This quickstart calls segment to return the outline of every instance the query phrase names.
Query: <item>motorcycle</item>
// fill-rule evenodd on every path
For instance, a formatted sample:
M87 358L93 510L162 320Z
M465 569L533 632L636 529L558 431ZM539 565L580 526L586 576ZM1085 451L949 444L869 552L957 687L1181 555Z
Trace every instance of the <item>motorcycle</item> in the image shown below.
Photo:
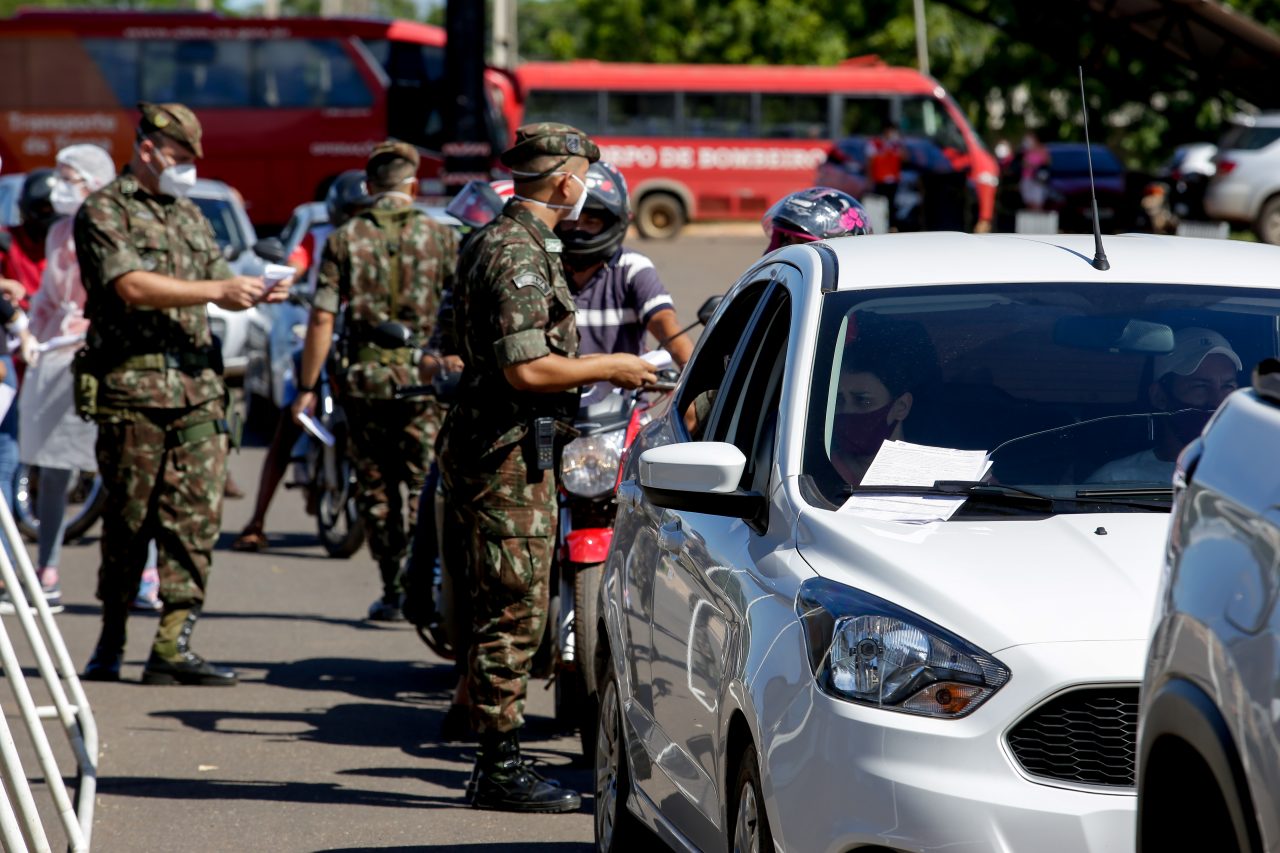
M77 471L70 479L63 542L69 544L78 540L85 535L102 514L106 496L100 476L93 472ZM20 532L29 541L38 542L40 520L37 513L39 481L38 468L21 465L18 471L15 493L14 515Z
M595 749L597 676L602 661L597 660L600 587L617 511L616 494L627 453L636 436L675 389L679 374L664 349L650 353L658 373L658 382L636 391L616 393L580 410L574 425L579 435L565 446L559 462L559 508L557 544L552 570L547 635L556 719L564 728L577 728L584 756L591 757ZM709 298L698 310L698 319L672 338L709 321L722 297Z

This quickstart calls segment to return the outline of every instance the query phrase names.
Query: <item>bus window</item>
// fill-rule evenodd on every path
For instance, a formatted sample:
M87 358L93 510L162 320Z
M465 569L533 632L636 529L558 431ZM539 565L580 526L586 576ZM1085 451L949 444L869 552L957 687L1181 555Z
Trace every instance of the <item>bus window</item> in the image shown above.
M364 43L386 72L389 82L388 97L388 130L391 136L411 142L426 149L437 151L442 149L444 126L443 105L444 51L442 47L382 39L369 39Z
M931 97L904 97L901 102L900 126L903 134L925 136L943 149L952 148L960 152L966 152L967 146L962 133L943 106Z
M751 95L746 93L711 93L691 92L684 95L684 135L691 137L749 137L753 135L751 116Z
M114 93L118 103L122 105L133 105L140 99L138 77L140 45L139 41L113 38L85 38L80 43L96 64L99 72Z
M141 43L141 66L146 71L141 76L141 95L143 100L162 102L181 102L192 108L211 107L244 107L249 105L249 43L241 41L181 40L149 40Z
M842 98L842 116L840 122L841 136L863 135L870 136L880 134L890 117L890 101L882 97L862 97L847 95Z
M595 91L564 91L540 90L530 92L525 104L524 123L549 122L562 122L575 127L589 135L596 135L601 125L600 118L599 99Z
M607 133L623 136L674 136L676 129L676 101L674 93L650 92L611 92L606 97L606 121Z
M830 139L828 108L829 100L827 95L787 94L762 94L761 98L760 121L760 136L767 138Z
M254 82L255 106L293 108L316 107L367 107L373 104L372 94L338 39L291 40L257 42Z

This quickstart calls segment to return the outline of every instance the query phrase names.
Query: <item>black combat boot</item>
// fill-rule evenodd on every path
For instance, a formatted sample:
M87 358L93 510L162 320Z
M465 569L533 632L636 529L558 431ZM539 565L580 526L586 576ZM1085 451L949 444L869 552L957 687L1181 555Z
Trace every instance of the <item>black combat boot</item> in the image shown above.
M110 605L104 604L102 629L91 658L81 676L83 680L115 682L120 680L120 671L126 638L127 606L118 604Z
M162 685L180 684L210 686L232 686L238 682L236 671L211 664L189 648L191 635L200 613L199 606L188 609L166 609L162 617L151 652L144 669L141 680L143 684Z
M506 733L486 732L481 737L481 746L473 776L474 789L469 782L468 789L473 791L471 801L474 808L515 812L570 812L579 810L582 801L577 793L541 776L522 762L516 731Z

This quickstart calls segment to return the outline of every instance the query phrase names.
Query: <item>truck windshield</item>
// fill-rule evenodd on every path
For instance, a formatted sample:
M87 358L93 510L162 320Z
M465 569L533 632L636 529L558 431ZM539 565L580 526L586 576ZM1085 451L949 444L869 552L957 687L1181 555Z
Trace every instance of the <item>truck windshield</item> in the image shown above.
M884 440L989 452L993 465L985 482L1053 500L1053 512L1150 509L1153 503L1168 500L1176 457L1259 360L1278 353L1280 298L1274 291L1240 288L1110 283L1106 285L1066 284L956 286L831 293L824 300L807 428L803 470L825 501L839 506L858 486Z

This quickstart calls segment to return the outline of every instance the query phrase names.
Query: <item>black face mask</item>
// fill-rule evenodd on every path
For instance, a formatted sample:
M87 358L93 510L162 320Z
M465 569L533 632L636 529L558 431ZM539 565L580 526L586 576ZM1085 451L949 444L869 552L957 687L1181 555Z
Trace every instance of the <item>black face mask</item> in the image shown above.
M1199 437L1215 411L1213 410L1194 408L1181 408L1172 412L1170 420L1170 429L1182 444L1187 444Z

